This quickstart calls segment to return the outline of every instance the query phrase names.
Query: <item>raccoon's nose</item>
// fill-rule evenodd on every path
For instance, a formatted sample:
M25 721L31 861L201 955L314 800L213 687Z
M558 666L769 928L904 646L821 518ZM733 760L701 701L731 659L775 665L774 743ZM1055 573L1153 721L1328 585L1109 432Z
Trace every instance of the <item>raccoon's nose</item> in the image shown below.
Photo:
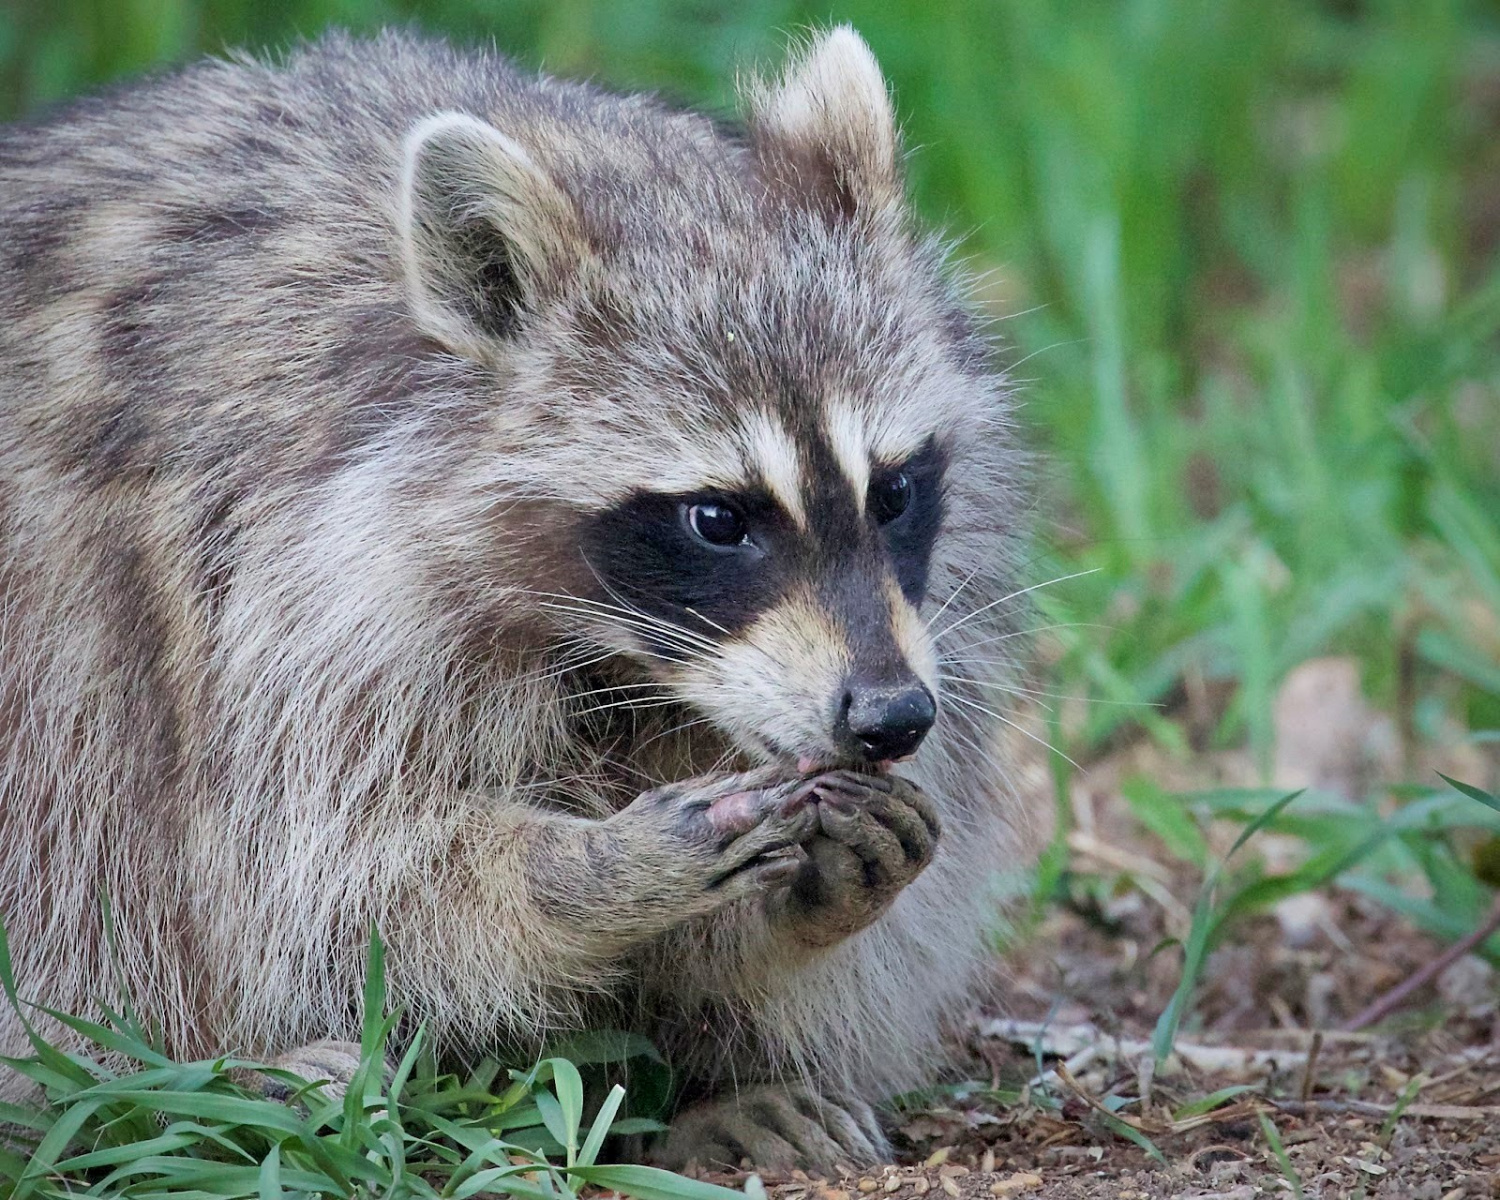
M871 763L901 758L915 751L931 728L936 718L936 704L931 692L919 682L897 686L853 687L845 694L839 721L841 740L858 755Z

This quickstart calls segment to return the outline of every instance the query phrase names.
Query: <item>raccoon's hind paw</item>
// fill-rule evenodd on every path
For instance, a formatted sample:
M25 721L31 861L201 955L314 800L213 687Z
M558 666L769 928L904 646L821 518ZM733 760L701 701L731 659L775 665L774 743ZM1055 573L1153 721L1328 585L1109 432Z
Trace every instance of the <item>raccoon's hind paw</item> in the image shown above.
M890 1160L890 1147L871 1107L860 1100L826 1098L803 1087L763 1085L693 1107L678 1116L651 1154L653 1162L678 1171L691 1162L710 1168L737 1168L744 1162L757 1169L772 1171L800 1169L829 1173L839 1164L859 1168Z
M266 1063L267 1067L290 1073L309 1083L321 1082L321 1093L330 1100L339 1100L344 1096L361 1063L361 1047L356 1043L328 1039L309 1043L280 1055ZM260 1071L243 1070L232 1073L238 1083L272 1100L288 1101L301 1090L283 1078ZM392 1073L388 1062L382 1070L388 1080Z

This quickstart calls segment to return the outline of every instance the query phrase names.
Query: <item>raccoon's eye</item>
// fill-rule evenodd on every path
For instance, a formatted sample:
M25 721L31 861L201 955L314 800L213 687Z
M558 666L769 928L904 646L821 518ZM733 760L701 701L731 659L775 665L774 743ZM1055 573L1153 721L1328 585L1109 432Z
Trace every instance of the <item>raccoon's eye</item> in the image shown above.
M868 505L877 522L882 525L887 524L901 515L909 506L912 496L912 485L906 473L898 472L872 481L868 495Z
M746 527L743 517L733 508L722 504L707 502L685 506L685 519L690 529L699 539L713 546L728 547L740 544L746 540Z

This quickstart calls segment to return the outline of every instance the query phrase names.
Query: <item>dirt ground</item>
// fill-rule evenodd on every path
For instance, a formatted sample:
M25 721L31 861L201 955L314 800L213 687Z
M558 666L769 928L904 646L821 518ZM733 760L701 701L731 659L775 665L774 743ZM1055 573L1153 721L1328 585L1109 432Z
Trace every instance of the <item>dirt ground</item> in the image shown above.
M1150 1036L1180 977L1181 952L1153 953L1168 937L1182 937L1201 880L1140 829L1119 797L1119 781L1140 773L1170 789L1253 782L1254 773L1238 755L1203 756L1185 768L1135 744L1093 765L1074 789L1073 866L1096 885L1054 911L1005 962L994 1006L974 1014L961 1032L974 1080L906 1109L895 1131L900 1162L873 1172L763 1178L775 1200L992 1200L1071 1200L1277 1196L1500 1200L1500 979L1482 958L1463 956L1369 1030L1340 1031L1365 1006L1440 956L1445 947L1358 894L1333 889L1295 897L1244 921L1207 960L1191 1014L1169 1059L1155 1071ZM1381 768L1380 716L1360 711L1356 680L1339 660L1328 660L1289 682L1278 706L1277 784L1363 789ZM1340 730L1373 730L1355 746ZM1116 1116L1114 1097L1138 1098ZM1259 853L1297 852L1270 842Z
M988 1200L1013 1196L1041 1200L1152 1200L1156 1197L1246 1200L1295 1192L1262 1128L1262 1113L1273 1123L1303 1195L1310 1197L1411 1197L1420 1200L1500 1199L1500 1013L1492 970L1475 959L1461 960L1394 1033L1318 1033L1297 1022L1312 1003L1338 1022L1348 1011L1340 995L1363 999L1366 979L1391 980L1438 953L1441 948L1393 920L1350 903L1333 911L1344 942L1331 936L1292 949L1265 926L1214 957L1197 1012L1206 1019L1154 1076L1149 1034L1171 988L1135 950L1072 913L1059 914L1034 940L1029 965L1015 965L1005 1013L977 1013L967 1034L979 1079L968 1089L910 1112L896 1130L901 1162L877 1171L825 1179L766 1177L775 1200L908 1200ZM1166 1162L1119 1132L1121 1119L1104 1111L1112 1094L1149 1097L1125 1113ZM1249 1088L1206 1114L1184 1115L1182 1107L1232 1086Z

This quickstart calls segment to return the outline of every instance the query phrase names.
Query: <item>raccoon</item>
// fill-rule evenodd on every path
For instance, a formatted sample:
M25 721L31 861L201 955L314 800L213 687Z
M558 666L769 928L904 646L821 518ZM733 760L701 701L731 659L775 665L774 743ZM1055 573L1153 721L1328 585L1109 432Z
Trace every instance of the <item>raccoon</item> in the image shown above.
M0 132L0 904L23 995L59 1010L86 1010L123 981L173 1055L241 1054L326 1071L357 1031L368 931L384 936L390 994L449 1054L530 1050L571 1029L621 1026L654 1039L682 1081L680 1114L653 1153L661 1163L864 1164L889 1153L873 1105L939 1070L943 1028L987 977L994 870L1024 855L1027 823L1001 739L1017 658L1024 479L1004 376L942 243L910 217L889 90L865 42L845 26L811 37L778 76L746 82L739 123L521 71L503 58L404 33L323 37L277 61L207 61ZM0 1052L24 1052L18 1017L2 1012Z

